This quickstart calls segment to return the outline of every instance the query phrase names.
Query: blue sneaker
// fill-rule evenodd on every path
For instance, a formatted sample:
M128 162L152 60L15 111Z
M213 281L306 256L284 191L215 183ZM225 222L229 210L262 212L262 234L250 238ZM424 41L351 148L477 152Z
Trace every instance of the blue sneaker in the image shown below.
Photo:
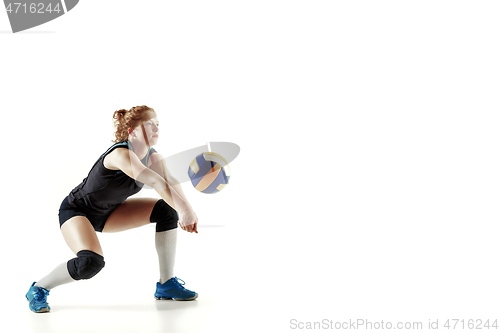
M198 294L183 287L185 283L183 280L174 277L165 282L166 283L161 284L157 281L156 287L156 291L154 295L157 300L162 300L173 299L177 301L187 301L196 299L198 296ZM181 280L182 284L179 282Z
M50 312L50 307L47 302L47 297L50 291L41 287L34 286L36 282L34 281L26 295L26 298L29 302L29 306L30 310L36 313Z

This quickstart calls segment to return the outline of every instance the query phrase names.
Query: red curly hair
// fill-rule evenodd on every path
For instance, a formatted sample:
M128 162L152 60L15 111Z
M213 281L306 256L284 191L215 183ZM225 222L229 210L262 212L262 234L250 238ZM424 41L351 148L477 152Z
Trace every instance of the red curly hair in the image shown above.
M130 110L122 109L114 112L113 116L115 129L116 129L114 143L116 143L127 140L129 135L128 130L130 128L134 128L138 126L144 122L157 116L155 110L145 105L132 107Z

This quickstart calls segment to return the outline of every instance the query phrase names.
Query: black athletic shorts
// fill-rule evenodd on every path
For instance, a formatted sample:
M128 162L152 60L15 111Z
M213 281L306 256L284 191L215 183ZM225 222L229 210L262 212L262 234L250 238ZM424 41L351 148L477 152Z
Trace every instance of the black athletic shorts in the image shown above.
M59 212L59 222L61 226L69 219L75 216L82 216L86 217L91 223L95 230L95 231L102 232L107 218L111 215L112 211L106 215L95 215L89 214L69 204L67 196L63 201L60 207Z

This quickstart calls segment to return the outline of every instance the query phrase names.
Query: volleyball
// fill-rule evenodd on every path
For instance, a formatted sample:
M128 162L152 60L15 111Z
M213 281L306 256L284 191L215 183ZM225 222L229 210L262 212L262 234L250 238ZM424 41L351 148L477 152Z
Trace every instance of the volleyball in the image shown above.
M206 152L196 156L191 163L188 169L188 174L195 189L203 193L210 194L219 192L227 185L230 177L230 172L228 163L221 155L211 152Z

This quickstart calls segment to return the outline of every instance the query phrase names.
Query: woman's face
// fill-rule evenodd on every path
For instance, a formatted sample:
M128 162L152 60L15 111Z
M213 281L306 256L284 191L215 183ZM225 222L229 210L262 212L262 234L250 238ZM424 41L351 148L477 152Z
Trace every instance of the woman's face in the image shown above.
M135 128L133 132L138 140L147 144L149 143L149 146L153 146L157 144L159 137L159 122L156 117L150 119L146 121L141 125ZM147 141L144 139L147 138Z

